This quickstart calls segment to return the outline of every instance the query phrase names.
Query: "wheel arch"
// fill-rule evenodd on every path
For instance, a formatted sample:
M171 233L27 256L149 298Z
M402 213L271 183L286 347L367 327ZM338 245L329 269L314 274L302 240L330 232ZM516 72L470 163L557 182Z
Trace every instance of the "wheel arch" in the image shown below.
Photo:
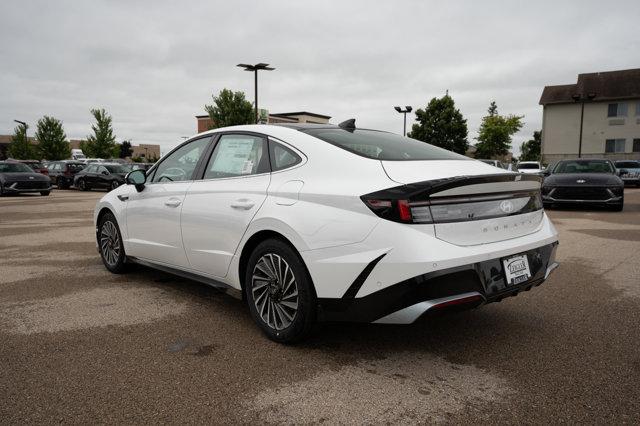
M244 292L245 286L245 271L251 254L256 247L262 242L269 239L276 239L281 241L289 246L295 252L299 259L305 267L309 279L313 287L315 287L312 280L307 266L299 251L296 247L286 236L279 232L271 229L264 229L254 233L251 237L249 237L242 248L238 264L238 277L242 291L243 299L245 296Z

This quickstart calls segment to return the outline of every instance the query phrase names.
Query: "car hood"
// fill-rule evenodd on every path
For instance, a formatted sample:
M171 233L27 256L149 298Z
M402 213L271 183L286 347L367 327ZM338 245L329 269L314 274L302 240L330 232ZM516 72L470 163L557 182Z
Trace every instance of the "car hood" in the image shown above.
M40 173L32 172L34 173L24 172L10 172L8 173L0 173L0 177L2 177L5 182L26 181L50 181L49 177L46 176Z
M562 173L558 174L553 174L545 178L543 185L546 186L553 186L557 185L568 186L601 185L618 185L622 184L621 179L615 175L603 173ZM583 182L577 182L579 181L585 181Z

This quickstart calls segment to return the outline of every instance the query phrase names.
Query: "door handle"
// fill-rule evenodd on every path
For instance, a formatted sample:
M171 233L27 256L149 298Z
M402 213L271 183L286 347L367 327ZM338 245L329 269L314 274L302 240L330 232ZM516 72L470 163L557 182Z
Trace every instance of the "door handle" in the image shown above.
M254 202L248 199L238 199L231 203L231 207L235 209L242 210L250 210L255 204Z
M180 206L181 202L180 200L175 198L170 198L172 199L167 200L164 204L169 207L176 207Z

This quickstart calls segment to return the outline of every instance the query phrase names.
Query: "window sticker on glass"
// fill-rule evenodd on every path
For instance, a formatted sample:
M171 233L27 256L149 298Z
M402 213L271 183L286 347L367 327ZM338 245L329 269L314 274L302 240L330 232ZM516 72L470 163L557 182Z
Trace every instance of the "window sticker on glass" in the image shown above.
M225 173L235 175L251 174L253 167L252 154L255 142L253 139L246 140L230 139L222 139L211 169L219 173Z

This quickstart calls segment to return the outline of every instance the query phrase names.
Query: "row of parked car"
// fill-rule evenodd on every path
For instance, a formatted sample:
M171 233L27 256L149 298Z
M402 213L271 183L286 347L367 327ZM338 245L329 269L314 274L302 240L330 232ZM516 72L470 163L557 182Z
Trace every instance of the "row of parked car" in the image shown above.
M101 189L111 190L124 183L126 174L131 171L139 169L148 170L154 163L135 163L98 161L89 163L75 160L66 160L47 162L42 162L34 160L6 160L0 162L0 195L15 193L39 193L44 196L49 195L54 184L58 189L69 189L73 187L80 190Z

